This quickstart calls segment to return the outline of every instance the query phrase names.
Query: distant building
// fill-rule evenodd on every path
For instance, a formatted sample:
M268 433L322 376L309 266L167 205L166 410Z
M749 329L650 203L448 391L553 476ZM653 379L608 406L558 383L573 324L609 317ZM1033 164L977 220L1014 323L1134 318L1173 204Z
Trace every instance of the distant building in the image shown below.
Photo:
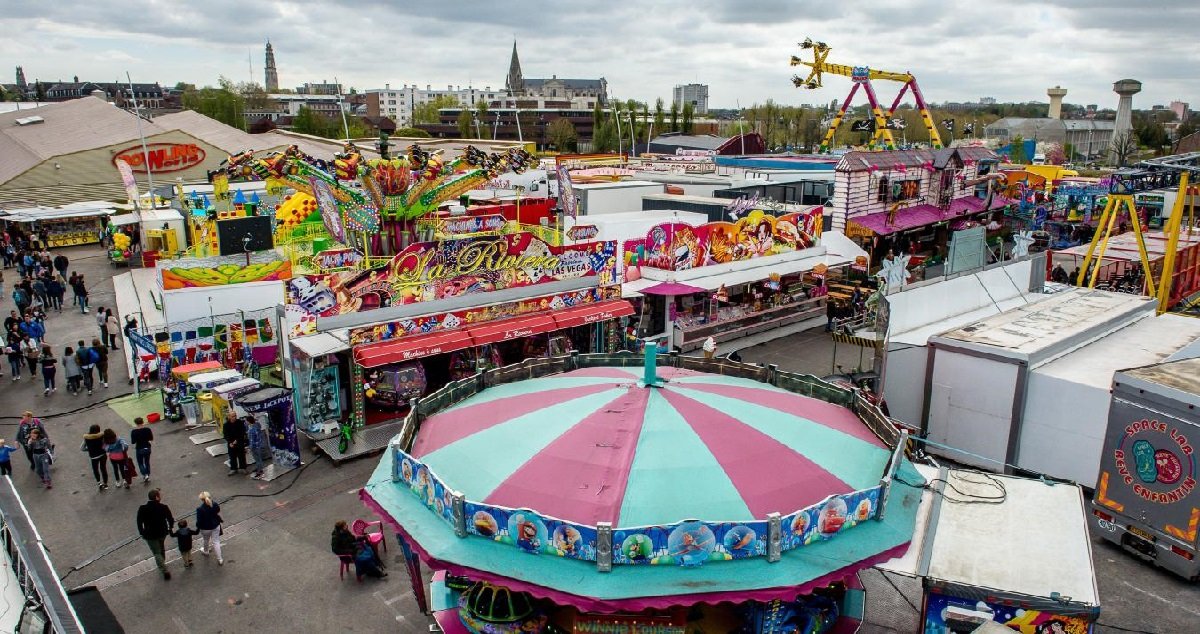
M97 91L104 94L105 99L120 107L127 108L134 108L133 99L136 97L139 107L155 109L162 108L164 104L164 92L160 84L135 83L131 85L127 83L81 82L76 77L74 82L52 84L46 91L46 101L55 102L66 101L91 96Z
M1114 121L1094 119L1062 119L1007 117L998 120L985 127L984 134L986 138L998 141L1000 145L1006 145L1015 137L1042 142L1055 142L1064 145L1070 144L1075 152L1087 160L1094 160L1103 156L1107 151L1113 135Z
M493 90L491 86L482 88L454 86L448 85L446 89L434 89L429 85L422 89L415 85L404 84L400 89L392 89L389 83L381 89L370 89L365 92L365 114L369 117L387 117L402 127L412 126L413 110L420 105L430 103L439 97L452 96L460 105L475 107L478 102L482 101L490 105L500 103L505 96L504 91Z
M328 83L324 80L319 83L307 83L295 89L296 93L304 95L340 95L342 90L341 86L337 83Z
M562 108L539 109L523 108L494 108L482 119L477 118L473 109L468 111L472 116L469 137L503 140L522 140L543 147L550 142L547 133L550 124L559 119L565 119L573 125L581 145L585 147L593 137L593 110ZM433 138L453 139L463 137L457 123L463 108L444 108L439 110L439 122L435 124L420 124L413 126L428 132Z
M691 83L690 84L676 85L673 91L673 101L681 106L687 103L692 104L694 112L698 114L707 114L708 110L709 90L709 86L705 84Z
M279 93L279 82L275 58L272 46L268 39L265 49L265 77L264 88L267 93Z
M995 105L997 102L994 97L981 97L978 104L987 106L988 105Z
M505 87L508 96L517 97L540 97L573 100L577 98L593 99L603 106L607 100L607 83L604 78L594 79L571 79L559 78L555 75L548 79L525 78L522 73L515 40Z
M1190 117L1189 103L1178 101L1171 101L1168 107L1177 116L1177 121L1182 122L1186 121Z

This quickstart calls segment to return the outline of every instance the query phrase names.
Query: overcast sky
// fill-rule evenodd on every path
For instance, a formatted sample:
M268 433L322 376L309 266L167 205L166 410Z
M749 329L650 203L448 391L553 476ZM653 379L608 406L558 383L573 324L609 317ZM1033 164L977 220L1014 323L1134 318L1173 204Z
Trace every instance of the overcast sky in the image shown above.
M438 3L391 0L320 1L218 0L179 2L172 0L0 0L0 58L11 64L0 78L13 82L13 65L23 65L28 81L117 80L129 70L137 82L214 84L221 74L238 81L263 81L263 43L269 38L275 48L282 87L335 78L360 90L391 84L503 86L515 37L525 77L607 78L613 96L649 101L661 96L669 103L673 85L692 82L709 84L711 107L746 106L769 98L784 104L817 103L844 98L850 87L849 79L827 76L824 88L813 91L792 88L788 61L806 35L831 45L830 62L914 72L928 101L975 101L987 95L1002 101L1046 101L1046 87L1061 85L1069 90L1066 102L1114 107L1113 81L1128 77L1144 82L1135 108L1182 99L1200 110L1200 47L1193 39L1200 25L1200 3L1188 0L1010 0L1006 2L941 2L932 0L814 1L787 0L541 1L444 0ZM884 85L877 89L888 103L897 87Z

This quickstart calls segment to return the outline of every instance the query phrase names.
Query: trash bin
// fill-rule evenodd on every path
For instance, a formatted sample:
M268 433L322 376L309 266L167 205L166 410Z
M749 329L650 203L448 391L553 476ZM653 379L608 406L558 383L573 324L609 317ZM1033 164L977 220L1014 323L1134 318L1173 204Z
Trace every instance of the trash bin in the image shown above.
M143 251L142 256L142 264L144 268L152 268L156 266L157 261L159 258L159 251Z
M207 424L215 421L215 415L213 405L213 393L206 391L197 395L196 400L198 404L199 420L200 424Z
M195 398L191 396L180 398L180 407L189 426L194 426L199 424L200 416L200 409L199 404Z

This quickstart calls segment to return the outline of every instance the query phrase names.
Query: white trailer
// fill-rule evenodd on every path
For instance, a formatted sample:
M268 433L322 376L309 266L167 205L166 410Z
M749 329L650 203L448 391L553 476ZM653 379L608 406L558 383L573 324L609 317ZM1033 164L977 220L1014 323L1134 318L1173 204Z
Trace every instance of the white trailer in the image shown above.
M642 196L665 193L665 186L661 183L631 180L612 182L571 184L578 201L578 215L595 215L642 210Z

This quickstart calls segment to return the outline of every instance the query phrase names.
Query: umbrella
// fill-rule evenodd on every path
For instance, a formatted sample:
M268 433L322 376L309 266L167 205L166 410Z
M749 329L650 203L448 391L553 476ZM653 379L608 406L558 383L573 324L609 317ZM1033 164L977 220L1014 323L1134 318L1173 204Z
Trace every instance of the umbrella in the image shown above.
M645 295L664 295L671 296L707 292L706 289L678 282L661 282L638 291Z

